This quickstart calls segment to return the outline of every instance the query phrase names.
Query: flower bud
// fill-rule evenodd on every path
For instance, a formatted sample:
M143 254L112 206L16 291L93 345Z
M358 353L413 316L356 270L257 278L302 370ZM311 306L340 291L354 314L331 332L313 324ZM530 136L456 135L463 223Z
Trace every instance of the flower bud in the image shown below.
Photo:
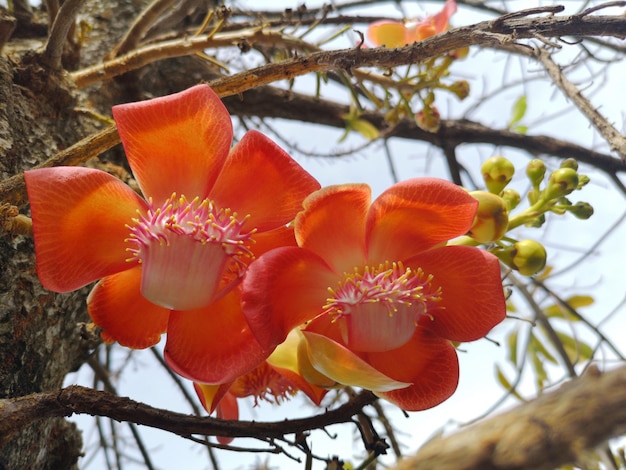
M499 194L511 180L515 170L514 165L509 160L502 156L493 156L483 162L481 170L487 189L494 194Z
M580 201L573 206L568 210L575 216L580 219L585 220L589 219L593 215L594 211L593 207L589 203Z
M415 121L418 126L423 130L427 132L435 133L439 130L441 121L439 112L436 107L428 105L426 106L420 111L415 115Z
M579 179L576 170L569 168L561 168L554 171L550 176L548 184L544 191L544 196L547 201L552 200L569 194L578 188Z
M467 57L469 53L469 48L468 46L460 48L456 49L455 49L449 52L448 55L453 58L459 60L463 59Z
M467 80L460 80L451 84L448 88L448 90L455 94L460 100L464 100L469 94L470 90L470 86Z
M500 197L494 194L483 191L475 191L470 193L479 203L473 225L468 234L471 237L481 243L486 243L500 239L506 232L508 225L508 216L507 203Z
M507 207L509 212L517 207L521 201L521 197L518 191L509 188L502 190L501 195L502 199L507 203Z
M578 174L578 188L576 189L580 189L582 188L590 182L590 177L584 174Z
M545 267L547 259L547 252L542 244L534 240L527 239L514 243L513 248L512 267L524 275L529 276L533 275L539 272Z
M546 169L545 165L543 161L539 159L532 159L528 164L526 169L526 173L530 180L532 184L536 187L542 182L545 175Z
M568 158L568 159L563 160L560 165L560 168L570 168L576 170L578 170L578 164L576 160L572 158Z

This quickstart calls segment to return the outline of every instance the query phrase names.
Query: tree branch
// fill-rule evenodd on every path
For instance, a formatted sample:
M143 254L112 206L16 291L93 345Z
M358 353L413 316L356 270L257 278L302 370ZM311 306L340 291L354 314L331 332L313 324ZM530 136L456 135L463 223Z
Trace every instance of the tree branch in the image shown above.
M454 29L402 48L394 49L383 48L361 49L357 48L335 51L322 51L263 66L209 83L220 96L236 95L251 88L253 83L255 87L284 79L289 79L309 73L333 70L351 70L358 67L376 67L389 68L401 65L416 63L445 54L450 51L472 45L495 46L514 43L519 39L540 37L583 36L606 36L623 37L626 33L626 18L622 16L589 16L573 15L558 17L552 16L544 18L500 18ZM256 28L251 30L187 38L148 45L112 60L73 73L72 77L79 88L131 71L158 60L187 55L212 47L232 46L245 41L252 45L256 43L270 43L281 35L276 31L266 32Z
M39 393L17 398L0 399L0 448L26 426L41 419L68 416L75 414L86 414L109 417L118 421L125 421L160 429L185 437L194 434L210 436L239 437L280 438L287 434L299 433L314 429L320 429L330 425L351 421L352 416L364 407L377 399L371 392L363 391L338 408L313 417L277 422L265 422L227 421L209 417L199 417L177 413L157 408L106 392L79 386L71 386L58 391Z
M583 451L592 449L608 439L626 431L626 367L622 367L602 374L595 368L589 370L587 374L512 410L489 419L444 438L437 438L429 442L414 456L400 462L394 470L484 470L518 470L522 469L549 470L568 463L574 463Z
M619 132L607 120L591 103L588 99L584 97L579 89L571 82L567 78L562 72L560 66L553 61L548 51L544 49L537 49L533 55L544 67L554 83L558 86L567 97L572 100L578 108L588 119L609 144L612 150L616 151L623 159L626 159L626 137Z

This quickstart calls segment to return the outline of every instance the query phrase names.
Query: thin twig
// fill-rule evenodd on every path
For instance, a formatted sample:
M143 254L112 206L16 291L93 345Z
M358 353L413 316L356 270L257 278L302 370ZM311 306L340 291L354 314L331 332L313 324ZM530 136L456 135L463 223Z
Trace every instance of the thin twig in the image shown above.
M612 150L616 151L623 159L626 159L626 137L617 130L595 107L588 99L584 97L579 89L571 82L566 77L563 73L560 66L553 61L549 52L542 48L536 50L534 55L542 64L553 81L569 99L571 99L581 112L588 118L591 123L606 140Z

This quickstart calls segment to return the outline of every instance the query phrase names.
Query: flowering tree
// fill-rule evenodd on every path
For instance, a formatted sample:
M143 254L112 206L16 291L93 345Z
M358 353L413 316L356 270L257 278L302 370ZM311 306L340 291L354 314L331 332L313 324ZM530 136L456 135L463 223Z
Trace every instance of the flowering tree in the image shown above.
M35 8L19 0L0 12L2 162L0 188L0 468L74 468L83 452L115 469L132 460L152 469L160 455L136 425L152 426L205 447L214 469L225 453L263 451L319 468L364 468L380 460L398 468L562 468L626 465L617 439L626 423L626 372L618 327L624 293L605 276L593 277L596 266L618 266L624 251L606 257L602 245L620 226L624 212L605 198L623 199L626 139L620 130L626 2L576 2L505 9L488 2L351 2L260 10L238 3L156 0L141 6L129 1L50 0ZM458 380L470 363L502 398L486 399L471 417L485 421L429 442L413 456L403 450L401 414L442 407L452 395L474 407ZM148 405L140 392L125 399L117 394L139 353L154 359L150 372L178 388L173 401L186 401L194 416ZM300 399L306 414L251 422L239 409L242 402L270 408ZM327 451L315 444L324 429L339 434L359 430L357 451ZM64 416L94 415L98 446L84 451L80 432ZM318 160L349 158L352 175L341 178L315 168ZM67 375L81 368L91 371L91 386L63 385ZM486 417L505 403L524 402L505 414ZM379 169L367 171L358 156L372 156ZM488 359L471 348L492 341ZM407 166L406 152L429 157Z

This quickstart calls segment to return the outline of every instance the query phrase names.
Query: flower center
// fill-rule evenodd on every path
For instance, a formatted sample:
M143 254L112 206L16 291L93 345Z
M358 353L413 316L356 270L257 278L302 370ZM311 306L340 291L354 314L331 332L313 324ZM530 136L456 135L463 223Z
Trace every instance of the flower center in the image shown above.
M296 394L298 390L286 379L267 364L267 363L263 363L252 371L238 378L231 387L229 391L237 397L241 397L253 396L255 401L257 407L259 399L264 400L271 403L278 404Z
M255 231L243 232L242 228L247 218L239 219L237 214L229 209L218 209L208 198L201 201L197 197L190 202L183 196L177 197L175 193L159 207L155 208L150 199L148 211L133 220L133 226L129 225L130 235L127 241L135 245L127 250L133 255L128 261L136 260L142 264L142 279L141 292L144 297L157 305L174 310L189 310L205 307L235 286L254 257L249 247L254 241L251 236Z
M324 307L324 312L333 316L333 321L338 323L344 341L349 348L356 351L379 352L399 348L412 337L420 317L427 314L441 298L441 287L433 287L433 275L426 275L421 269L415 270L406 267L401 263L386 263L375 267L366 266L362 271L355 267L354 273L345 273L337 289L328 288L331 295Z

